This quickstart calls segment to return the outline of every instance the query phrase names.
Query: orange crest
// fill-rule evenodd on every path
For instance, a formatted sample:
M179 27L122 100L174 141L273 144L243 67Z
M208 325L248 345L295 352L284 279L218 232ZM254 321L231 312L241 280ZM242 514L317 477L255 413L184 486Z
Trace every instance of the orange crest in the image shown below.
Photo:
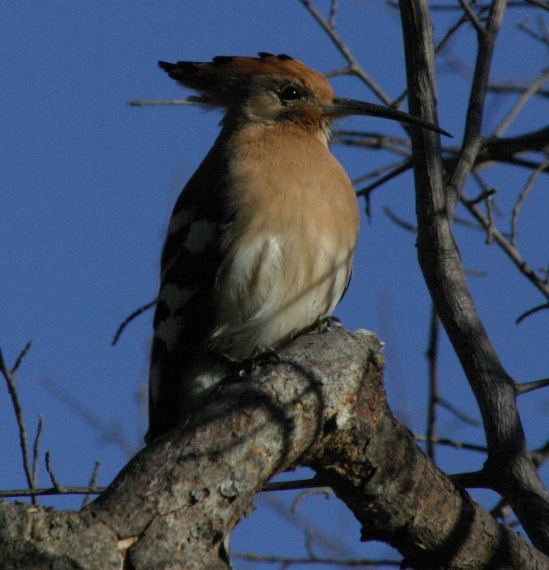
M255 82L270 76L299 83L320 102L328 104L332 102L334 97L333 90L323 75L285 54L275 55L260 51L259 57L221 56L214 57L212 62L191 62L181 61L175 64L160 61L159 66L168 73L170 77L184 86L202 93L199 97L191 97L188 99L207 105L229 107L236 103L241 102Z

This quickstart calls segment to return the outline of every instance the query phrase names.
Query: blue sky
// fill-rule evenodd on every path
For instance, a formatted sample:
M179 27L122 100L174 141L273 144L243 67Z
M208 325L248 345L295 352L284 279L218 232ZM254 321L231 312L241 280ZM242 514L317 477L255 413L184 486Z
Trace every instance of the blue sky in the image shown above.
M139 448L146 425L137 401L146 384L152 313L145 314L129 325L115 348L110 343L119 323L133 310L156 297L159 252L173 203L215 138L220 115L189 107L131 108L128 100L185 98L188 94L156 66L158 59L206 61L217 55L253 55L259 51L290 54L324 73L342 67L345 61L297 0L279 0L128 2L26 2L10 3L0 17L1 72L4 79L0 125L3 147L0 168L2 195L0 309L0 346L9 365L30 338L34 343L16 378L31 435L39 414L45 415L42 454L49 449L57 476L65 484L86 484L96 459L102 460L99 484L107 484L128 459L129 450ZM371 223L363 219L353 282L337 313L349 329L368 328L387 342L387 389L392 406L414 431L424 431L426 396L426 349L430 302L415 259L414 236L393 225L382 212L385 205L413 223L414 201L410 176L403 176L374 192ZM514 318L543 300L495 246L487 246L481 233L457 227L456 234L466 267L488 272L486 277L469 279L482 318L506 368L520 382L549 376L548 312L538 314L515 327ZM351 0L340 5L337 30L364 67L392 98L400 95L406 85L398 14L387 10L382 2ZM463 31L450 47L465 63L464 78L449 74L449 57L439 62L439 123L460 141L467 98L467 74L473 66L472 31ZM513 25L532 15L508 11L502 46L497 49L493 77L531 79L547 64L547 55L538 44L519 34ZM302 537L274 516L264 497L258 500L259 509L235 536L235 548L282 554L304 552ZM522 211L519 244L527 261L535 268L548 264L547 178L540 177ZM6 393L0 396L1 487L24 487L12 410ZM442 339L441 378L443 395L478 420L479 413L447 340ZM314 520L338 520L354 553L372 552L358 542L358 530L347 513L338 508L336 500L310 499L302 512ZM506 230L509 210L530 173L510 167L487 173L488 182L498 189L497 197ZM542 392L524 396L520 404L530 444L534 447L545 441L549 396ZM393 160L387 153L338 148L333 150L352 177ZM127 443L117 446L55 397L53 386L68 392L85 406L106 433L124 433ZM441 411L440 435L483 444L482 431L463 424ZM440 450L440 465L450 472L480 468L483 456ZM548 113L548 102L530 102L508 135L545 126L538 118ZM338 124L342 127L403 135L400 125L377 119L357 118ZM339 95L378 102L358 80L338 78L331 82ZM486 117L486 133L493 129L514 100L491 98ZM435 16L435 36L439 38L454 16L446 13ZM50 500L59 507L77 507L75 500ZM494 495L480 492L476 496L490 506ZM42 467L39 485L50 485Z

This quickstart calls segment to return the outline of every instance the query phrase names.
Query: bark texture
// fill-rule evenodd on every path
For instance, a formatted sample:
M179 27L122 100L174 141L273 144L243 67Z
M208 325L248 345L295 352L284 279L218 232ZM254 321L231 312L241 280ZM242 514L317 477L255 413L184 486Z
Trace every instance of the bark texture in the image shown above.
M192 422L167 434L136 455L107 490L81 513L56 511L31 506L0 503L0 534L1 568L161 569L228 568L221 542L243 516L251 512L253 498L263 484L276 473L305 464L315 469L324 483L331 486L363 525L362 540L383 540L401 550L409 567L434 569L483 568L512 569L549 568L549 561L519 536L498 523L432 463L415 444L411 433L396 420L388 408L383 388L381 347L375 335L362 330L352 335L337 325L326 332L303 335L282 352L279 364L269 364L242 381L224 384Z

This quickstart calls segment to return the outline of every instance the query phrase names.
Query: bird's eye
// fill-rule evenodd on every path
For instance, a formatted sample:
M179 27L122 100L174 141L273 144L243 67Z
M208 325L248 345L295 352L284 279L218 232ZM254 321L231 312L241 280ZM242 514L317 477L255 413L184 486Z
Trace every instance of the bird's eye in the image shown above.
M282 102L287 102L296 100L302 98L302 93L299 89L294 86L288 86L281 89L279 93L279 97Z

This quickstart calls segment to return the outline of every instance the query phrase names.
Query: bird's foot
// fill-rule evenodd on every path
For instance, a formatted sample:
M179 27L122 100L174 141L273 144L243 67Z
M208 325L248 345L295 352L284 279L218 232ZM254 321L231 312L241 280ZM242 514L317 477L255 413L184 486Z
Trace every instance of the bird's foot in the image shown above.
M331 326L342 326L341 320L334 316L327 316L319 319L313 324L307 332L311 332L324 333L328 331Z
M240 378L242 378L254 372L258 367L269 364L274 364L280 362L280 358L273 348L268 347L259 346L255 348L253 356L247 359L238 361L229 359L229 366L233 376Z

